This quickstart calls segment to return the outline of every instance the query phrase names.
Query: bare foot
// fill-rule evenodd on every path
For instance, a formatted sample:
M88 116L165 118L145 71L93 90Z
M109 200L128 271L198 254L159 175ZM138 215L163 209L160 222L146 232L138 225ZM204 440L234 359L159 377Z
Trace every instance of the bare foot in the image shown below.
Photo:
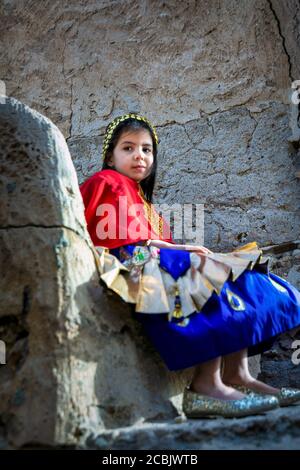
M255 392L270 394L275 395L279 393L280 389L276 388L264 383L264 382L257 380L252 377L246 379L242 379L237 377L232 379L226 380L223 377L224 383L225 383L233 385L242 385L247 387Z
M244 398L246 395L238 391L233 388L222 383L214 386L212 385L208 385L204 383L198 384L190 384L190 390L209 397L211 398L215 398L223 400L238 400Z

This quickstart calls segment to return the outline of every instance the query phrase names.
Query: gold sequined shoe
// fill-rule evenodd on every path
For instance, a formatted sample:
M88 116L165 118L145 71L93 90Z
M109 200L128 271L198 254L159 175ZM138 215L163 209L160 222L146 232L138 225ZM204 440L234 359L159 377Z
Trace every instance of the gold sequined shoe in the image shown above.
M250 388L243 385L232 384L226 383L226 385L230 386L243 393L249 395L253 394L257 394L263 396L275 396L278 400L280 407L288 406L297 402L300 401L300 389L285 387L280 388L279 393L269 394L261 392L255 392Z
M280 406L285 407L283 406L288 406L297 402L300 401L300 389L285 387L281 387L280 390L279 394L274 395L278 398L278 399Z
M183 395L182 409L187 418L216 417L224 417L228 418L249 416L265 412L269 410L277 408L279 404L276 397L269 395L268 397L254 394L250 394L241 399L231 400L225 400L214 398L200 394L189 389L189 387L185 387Z

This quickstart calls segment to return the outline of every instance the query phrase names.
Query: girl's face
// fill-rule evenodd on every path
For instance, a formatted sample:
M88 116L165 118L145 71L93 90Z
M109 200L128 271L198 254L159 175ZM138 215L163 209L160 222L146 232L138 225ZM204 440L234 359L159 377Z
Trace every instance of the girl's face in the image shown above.
M113 166L119 172L131 178L137 182L140 182L150 174L152 165L154 160L153 151L153 144L150 132L145 129L141 129L136 131L129 131L122 133L113 151L113 155L109 158L107 162L109 166Z

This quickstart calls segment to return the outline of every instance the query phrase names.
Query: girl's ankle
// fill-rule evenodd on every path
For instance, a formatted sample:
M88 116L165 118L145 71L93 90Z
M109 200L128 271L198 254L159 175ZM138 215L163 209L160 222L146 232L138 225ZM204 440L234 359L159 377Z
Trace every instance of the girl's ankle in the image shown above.
M197 393L206 397L217 399L226 400L235 400L244 398L245 396L244 394L222 383L216 385L200 384L190 384L189 389L193 392Z
M203 379L201 379L197 378L197 380L193 380L190 384L189 386L190 390L194 391L198 393L203 393L204 394L211 391L221 388L223 385L222 381L218 380L219 381L209 380L208 381L207 377L203 377Z
M224 384L229 386L232 385L232 386L237 385L242 385L254 391L254 392L263 393L275 394L280 392L280 389L271 386L250 376L251 377L244 377L236 376L228 379L224 378L223 379Z
M248 386L246 385L250 384L256 380L251 376L233 376L229 377L223 376L222 379L223 383L227 385L233 384L234 385L243 385Z

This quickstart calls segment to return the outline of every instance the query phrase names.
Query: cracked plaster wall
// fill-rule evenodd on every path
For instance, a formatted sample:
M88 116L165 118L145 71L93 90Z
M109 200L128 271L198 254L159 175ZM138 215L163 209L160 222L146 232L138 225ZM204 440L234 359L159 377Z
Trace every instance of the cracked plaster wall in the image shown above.
M299 187L296 173L299 168L298 149L289 142L291 135L291 111L297 107L290 102L291 82L300 77L296 50L299 46L299 2L261 1L138 1L26 2L9 0L2 4L2 14L5 18L1 67L1 75L6 83L8 93L48 116L62 131L67 140L80 182L99 169L101 145L105 126L116 115L129 111L144 113L156 125L161 141L159 156L159 171L156 190L156 202L179 203L199 202L205 205L205 244L213 249L223 250L254 239L266 246L299 239Z

